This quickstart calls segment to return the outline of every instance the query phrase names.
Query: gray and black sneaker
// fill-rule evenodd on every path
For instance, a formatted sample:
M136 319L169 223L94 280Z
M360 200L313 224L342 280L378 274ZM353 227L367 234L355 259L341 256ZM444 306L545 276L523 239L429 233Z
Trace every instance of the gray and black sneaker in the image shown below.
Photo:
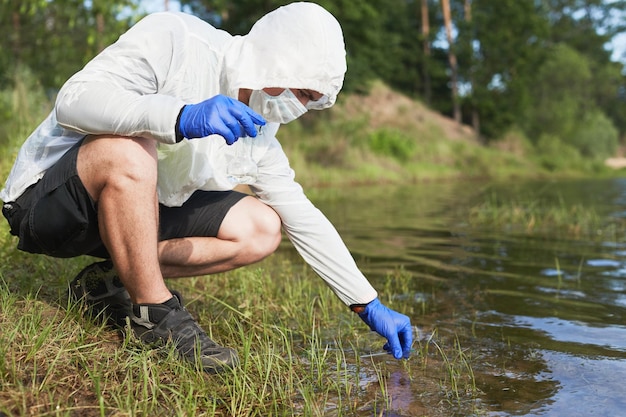
M130 297L114 269L111 260L106 260L89 265L79 272L77 276L70 282L70 295L75 302L84 301L87 308L87 315L92 318L104 319L110 325L123 328L130 313L131 305Z
M180 294L176 293L174 297L162 304L141 304L132 306L130 323L135 335L146 344L161 345L173 343L179 355L187 361L209 373L216 373L231 369L238 365L238 359L236 351L230 348L220 346L210 339L186 309L182 305Z

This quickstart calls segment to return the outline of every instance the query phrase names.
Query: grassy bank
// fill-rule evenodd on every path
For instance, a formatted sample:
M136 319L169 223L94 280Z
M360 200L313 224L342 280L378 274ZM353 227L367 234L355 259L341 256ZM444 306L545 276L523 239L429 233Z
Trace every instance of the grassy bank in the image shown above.
M0 415L102 416L107 415L190 416L213 415L236 416L300 415L315 416L372 416L394 408L394 402L409 394L413 403L420 397L423 410L411 410L409 415L449 416L456 408L473 409L477 392L471 371L470 359L453 338L439 337L434 329L420 329L428 333L416 341L414 355L407 361L396 361L381 353L382 339L365 327L355 315L348 311L310 270L285 252L280 252L258 265L215 276L171 281L167 284L186 295L187 306L216 341L236 348L243 363L234 372L216 376L206 375L176 360L174 353L167 349L147 350L130 338L124 338L117 332L82 317L81 306L68 304L66 293L68 281L89 259L60 260L17 253L5 237L0 251ZM430 312L427 304L414 308L383 295L384 302L415 317ZM406 293L401 276L389 276L381 290L384 295Z

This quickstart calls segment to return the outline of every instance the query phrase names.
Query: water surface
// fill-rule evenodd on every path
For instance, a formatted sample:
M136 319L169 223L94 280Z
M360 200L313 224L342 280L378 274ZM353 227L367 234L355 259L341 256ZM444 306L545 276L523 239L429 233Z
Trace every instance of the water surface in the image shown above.
M626 237L602 228L587 234L569 234L560 229L529 232L522 226L469 222L469 210L494 195L530 205L540 201L547 206L569 207L579 205L609 222L626 217L626 180L587 181L431 184L399 187L379 186L346 191L330 190L312 198L336 225L360 266L377 287L383 285L389 274L401 269L406 280L406 294L393 294L414 307L426 300L427 312L413 315L412 320L420 329L458 335L460 344L467 350L475 376L479 408L474 401L457 409L456 415L526 416L617 416L626 414L626 258ZM418 408L420 415L429 415L423 408L423 395L398 384L395 404L399 415L409 415Z

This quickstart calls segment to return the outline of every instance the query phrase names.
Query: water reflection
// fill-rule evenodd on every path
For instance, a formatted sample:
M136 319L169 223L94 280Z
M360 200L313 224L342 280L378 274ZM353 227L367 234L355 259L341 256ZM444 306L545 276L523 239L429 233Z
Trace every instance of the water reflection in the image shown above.
M575 239L561 234L539 233L533 234L486 225L470 227L467 221L467 210L491 194L539 199L562 206L579 204L608 219L626 217L626 180L580 181L503 184L435 184L396 188L387 187L360 189L317 196L315 202L333 220L360 265L376 285L383 285L388 274L401 268L408 277L406 303L431 303L431 313L413 317L418 325L456 333L474 354L472 365L489 414L495 416L620 415L626 407L623 385L626 375L626 242L621 235L589 239Z

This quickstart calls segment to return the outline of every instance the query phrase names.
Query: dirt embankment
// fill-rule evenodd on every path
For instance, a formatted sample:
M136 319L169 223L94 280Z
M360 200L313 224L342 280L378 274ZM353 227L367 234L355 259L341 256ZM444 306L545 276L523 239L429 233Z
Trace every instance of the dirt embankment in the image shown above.
M342 104L341 109L349 120L365 116L368 120L370 126L374 129L388 127L418 131L435 125L440 128L444 137L453 140L465 140L477 142L476 135L473 129L469 126L456 123L453 119L444 116L427 108L424 104L394 91L381 83L375 83L367 96L355 95L348 96Z

